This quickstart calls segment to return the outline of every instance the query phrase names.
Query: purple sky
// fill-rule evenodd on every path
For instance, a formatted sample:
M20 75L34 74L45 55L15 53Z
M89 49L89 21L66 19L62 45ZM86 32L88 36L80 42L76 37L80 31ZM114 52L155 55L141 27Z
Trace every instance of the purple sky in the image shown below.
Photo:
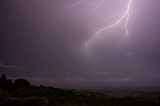
M160 23L160 6L160 0L133 0L130 12L130 17L128 26L129 34L128 38L119 43L120 39L124 34L124 21L114 28L105 32L91 45L90 50L91 57L88 59L84 50L84 43L87 39L91 38L97 29L104 27L113 23L122 15L129 0L104 0L103 4L95 11L91 11L94 6L88 6L89 1L75 7L67 9L63 12L64 8L79 0L0 0L0 15L1 13L0 22L0 62L7 65L16 65L24 68L21 70L5 71L1 70L0 73L4 73L13 78L20 78L18 77L26 78L32 81L32 83L39 84L53 85L57 87L70 88L117 87L159 87L160 77Z

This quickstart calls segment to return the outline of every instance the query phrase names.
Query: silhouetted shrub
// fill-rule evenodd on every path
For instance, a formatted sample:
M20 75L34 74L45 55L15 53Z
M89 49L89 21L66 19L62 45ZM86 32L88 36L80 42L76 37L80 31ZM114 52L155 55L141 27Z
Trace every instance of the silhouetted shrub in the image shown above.
M11 97L8 91L1 89L0 90L0 101L5 100Z
M0 88L8 90L11 90L13 86L12 81L12 80L6 78L5 74L2 74L0 78Z
M14 82L14 87L17 88L26 88L30 86L30 84L27 80L23 79L16 79Z
M48 100L46 98L40 97L32 97L24 99L24 104L25 102L24 106L48 106Z

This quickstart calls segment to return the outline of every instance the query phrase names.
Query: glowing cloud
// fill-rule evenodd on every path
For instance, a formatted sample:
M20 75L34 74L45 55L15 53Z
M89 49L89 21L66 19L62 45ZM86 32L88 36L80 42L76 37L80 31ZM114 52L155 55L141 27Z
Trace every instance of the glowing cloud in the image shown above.
M130 14L130 7L132 3L133 0L131 0L128 2L127 9L123 15L122 13L122 16L114 23L113 24L99 29L95 32L94 36L93 36L88 40L85 42L85 49L87 53L88 51L87 50L89 46L89 42L90 42L95 39L95 37L99 36L101 33L109 29L113 28L119 24L119 23L125 19L125 26L124 24L125 30L125 36L129 34L128 28L127 28L129 20ZM98 1L101 3L103 0Z
M89 44L90 42L94 42L93 41L98 35L99 37L101 33L108 30L109 29L111 29L115 27L121 22L124 20L125 20L124 27L125 31L125 35L122 37L127 37L125 36L129 34L128 28L128 24L130 15L130 11L131 5L133 1L134 0L129 0L129 2L127 4L127 8L126 10L117 21L112 24L108 26L106 26L97 30L90 39L85 42L85 49L88 55L88 50ZM97 10L101 5L104 1L105 0L95 0L97 1L93 1L90 3L95 3L96 5L93 9L93 11ZM75 6L80 5L87 0L82 0L74 4L68 6L67 8L70 8Z

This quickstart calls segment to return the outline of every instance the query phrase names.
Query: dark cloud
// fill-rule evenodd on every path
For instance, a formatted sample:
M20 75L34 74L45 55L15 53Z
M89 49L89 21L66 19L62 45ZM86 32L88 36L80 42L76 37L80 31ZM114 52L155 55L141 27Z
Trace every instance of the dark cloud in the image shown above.
M0 59L1 63L6 64L15 65L20 67L24 67L23 70L3 71L0 72L6 73L11 77L24 77L30 79L33 83L40 84L51 84L60 87L73 87L77 88L102 87L124 87L128 86L130 87L137 86L135 87L144 86L159 86L158 82L160 78L159 70L160 58L159 53L160 29L159 20L160 22L159 6L160 2L157 0L135 0L131 8L131 14L129 24L129 29L130 33L129 37L121 42L121 38L124 34L123 26L124 22L120 23L116 28L103 33L91 47L89 51L91 57L86 57L86 54L84 50L84 42L92 36L96 29L112 23L121 15L117 13L116 17L110 17L118 11L121 13L123 12L122 6L126 5L127 0L120 1L114 0L107 0L94 14L89 10L92 9L85 4L76 8L70 9L66 12L62 14L62 10L69 4L73 2L73 0L69 2L62 0L63 1L55 0L6 0L0 0L0 15L1 13L0 22Z

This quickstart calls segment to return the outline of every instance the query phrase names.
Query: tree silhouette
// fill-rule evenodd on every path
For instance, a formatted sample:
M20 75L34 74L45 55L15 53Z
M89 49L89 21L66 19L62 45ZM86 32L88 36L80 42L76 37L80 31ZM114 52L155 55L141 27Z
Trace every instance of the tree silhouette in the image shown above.
M2 74L0 78L0 88L7 89L8 90L12 89L12 84L13 86L12 80L8 79L7 78L5 74Z
M14 87L17 88L26 88L30 87L30 82L26 81L28 80L22 79L16 79L14 82Z

